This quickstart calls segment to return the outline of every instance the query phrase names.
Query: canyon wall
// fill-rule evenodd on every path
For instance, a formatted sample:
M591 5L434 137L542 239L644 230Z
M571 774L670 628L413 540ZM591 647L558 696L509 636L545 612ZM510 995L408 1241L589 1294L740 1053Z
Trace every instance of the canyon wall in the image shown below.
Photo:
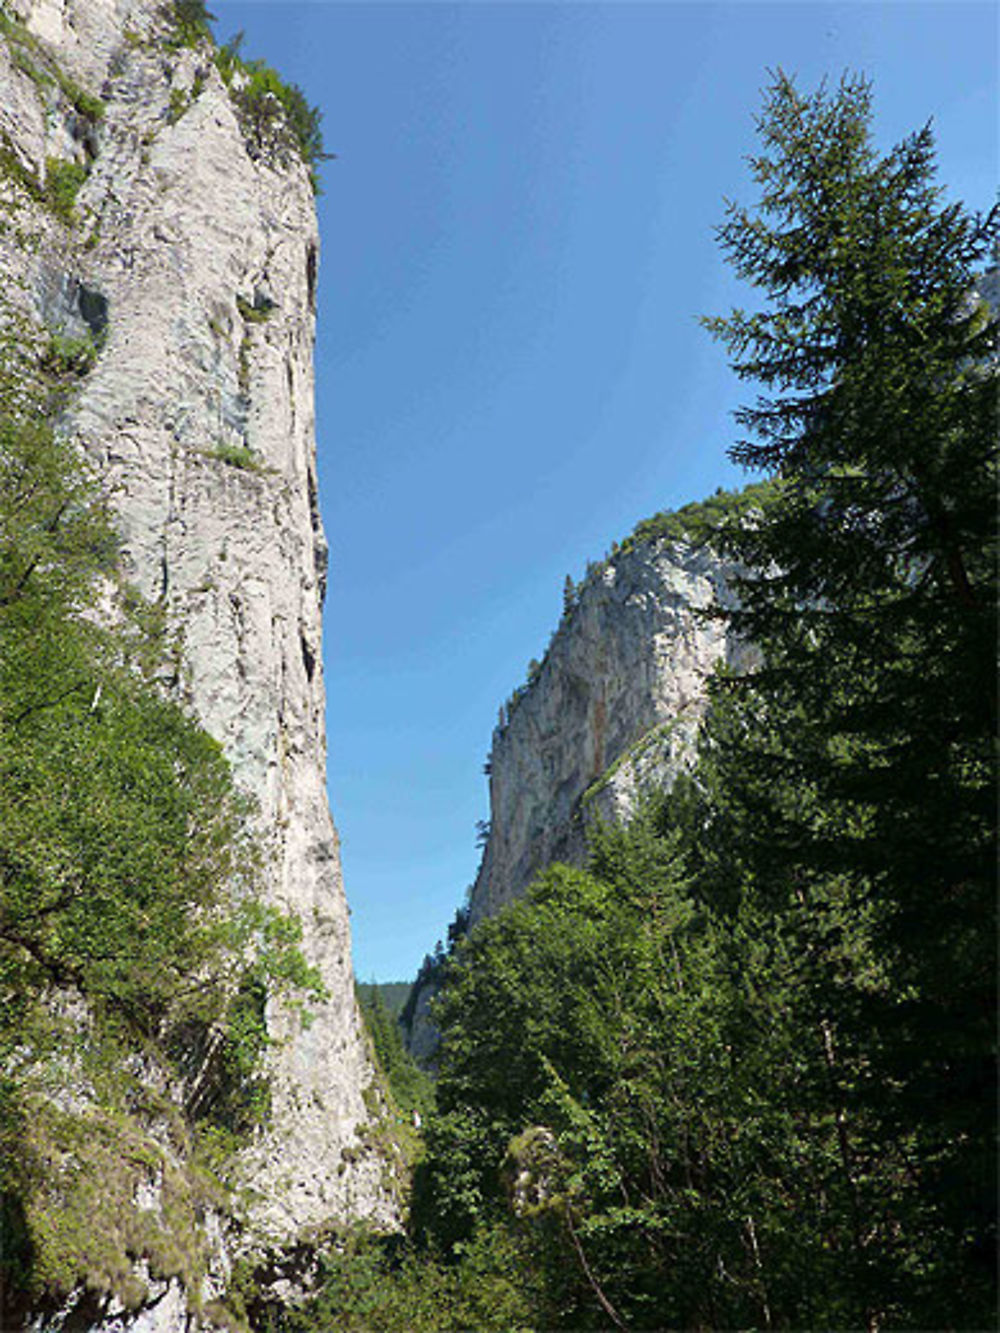
M490 754L490 831L470 902L473 923L521 895L532 878L553 860L580 864L586 856L585 828L589 819L620 820L627 817L644 791L670 785L681 768L691 762L699 721L705 707L707 678L720 660L738 668L746 652L720 621L702 613L730 602L726 566L706 542L680 536L631 541L590 573L568 608L541 665L503 709Z
M746 664L748 651L727 628L724 620L705 613L732 605L732 568L712 549L710 529L731 503L752 504L750 490L739 497L720 497L648 520L574 589L568 590L565 611L541 663L533 663L527 680L502 707L489 758L490 814L483 855L469 901L470 926L521 896L534 877L552 862L586 863L588 823L626 821L645 793L670 787L679 773L693 762L699 724L707 702L707 679L719 662L738 670ZM409 1004L408 1047L421 1064L432 1065L438 1039L431 1012L436 981L419 978Z
M367 1146L373 1074L354 998L348 919L335 831L327 804L321 628L327 549L318 509L313 409L313 358L318 235L308 168L281 144L250 143L206 41L178 48L156 0L5 0L0 58L0 254L5 316L68 343L88 341L97 355L61 425L100 466L119 520L127 575L164 615L171 652L164 674L222 746L259 806L258 831L267 856L268 901L299 914L306 958L320 970L328 995L307 1026L293 1009L272 1005L266 1017L274 1045L273 1122L244 1158L245 1226L256 1236L279 1245L329 1221L365 1217L391 1225L396 1211L380 1157ZM71 208L57 194L69 166L81 181Z

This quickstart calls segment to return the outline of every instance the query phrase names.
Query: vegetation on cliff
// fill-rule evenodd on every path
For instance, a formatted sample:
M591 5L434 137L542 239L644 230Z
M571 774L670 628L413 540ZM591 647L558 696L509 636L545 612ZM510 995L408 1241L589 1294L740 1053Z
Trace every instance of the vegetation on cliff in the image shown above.
M433 1106L434 1093L432 1079L416 1062L406 1047L397 1014L382 997L384 986L358 984L356 989L359 1005L378 1065L384 1075L397 1109L409 1121L418 1121L429 1114ZM408 983L396 983L396 1008L401 1008L406 994L410 989Z
M6 309L0 352L0 919L0 1185L4 1233L0 1256L10 1318L16 1291L38 1307L79 1287L137 1302L143 1297L131 1260L145 1254L153 1277L180 1276L196 1301L204 1258L197 1220L209 1205L225 1209L225 1194L207 1173L267 1114L265 999L275 992L319 995L321 985L298 951L299 924L263 904L248 799L239 792L220 748L170 696L175 667L162 607L146 603L119 580L118 541L93 472L51 422L90 360L52 356L51 341ZM162 1201L147 1217L136 1211L135 1196L144 1189ZM169 1128L169 1147L149 1131L153 1125Z
M870 92L862 81L806 98L779 76L762 114L757 209L731 208L719 239L764 308L710 321L742 376L771 394L743 411L735 458L767 476L762 488L647 521L626 541L711 539L744 570L732 625L761 649L760 667L716 681L696 771L621 829L594 829L587 868L550 867L520 902L470 931L462 914L425 972L444 987L434 1016L443 1036L434 1098L376 996L364 1004L371 1040L400 1110L427 1120L407 1236L347 1235L323 1260L324 1291L310 1306L266 1312L269 1325L289 1330L743 1327L988 1327L995 1317L995 957L996 323L973 298L976 275L997 242L998 222L940 202L926 130L881 157L870 144ZM38 1312L80 1286L135 1308L148 1296L136 1260L156 1279L179 1277L195 1310L208 1257L201 1236L206 1212L228 1207L219 1178L231 1149L267 1115L265 1004L274 991L319 992L297 948L297 923L262 906L250 813L218 746L173 699L179 669L161 606L146 603L119 580L117 539L95 478L52 422L99 347L71 348L8 323L0 351L0 1261L4 1284ZM317 115L262 63L242 61L238 39L216 54L255 151L293 146L312 167L322 155ZM201 0L176 0L168 9L179 43L205 41L211 18ZM78 178L53 172L51 207L70 217Z
M753 519L773 494L773 484L766 480L751 483L737 490L719 489L705 500L691 502L675 510L664 510L639 522L633 530L620 541L615 540L602 560L589 562L584 576L578 583L568 574L564 583L562 616L551 636L541 660L532 658L527 665L525 681L515 689L499 709L497 731L502 736L518 707L541 677L553 646L570 623L584 591L600 579L615 561L644 545L656 543L682 543L691 547L720 546L719 535L724 527L737 527ZM486 760L486 773L490 772L492 756Z
M324 151L320 111L308 101L302 89L284 79L262 59L247 60L242 54L244 35L241 31L215 51L215 64L230 91L249 150L254 157L264 157L282 163L293 153L308 167L314 192L320 193L319 163L333 156ZM203 41L214 42L212 26L216 19L202 0L171 0L162 10L173 32L173 42L179 46L194 46Z

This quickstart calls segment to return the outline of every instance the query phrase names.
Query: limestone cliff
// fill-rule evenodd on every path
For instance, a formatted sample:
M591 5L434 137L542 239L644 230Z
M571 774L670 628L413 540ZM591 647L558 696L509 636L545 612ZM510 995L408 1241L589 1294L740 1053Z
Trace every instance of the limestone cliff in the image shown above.
M586 854L585 829L590 818L613 821L627 817L645 790L668 787L692 757L709 675L720 661L739 669L748 653L721 621L703 613L732 604L732 571L712 548L711 531L724 515L756 505L756 487L734 496L722 495L646 521L605 560L591 569L578 589L569 589L563 617L545 656L501 710L489 758L489 834L471 898L472 924L519 896L538 871L555 861L581 862Z
M585 859L588 820L620 821L627 818L644 792L668 787L692 759L699 723L706 704L706 680L719 661L739 669L748 653L719 619L704 616L706 610L731 604L731 569L711 548L710 529L731 506L753 507L755 492L751 487L738 497L723 496L648 520L607 559L592 568L579 587L567 593L566 609L542 662L533 664L527 682L516 690L500 712L487 767L490 777L490 816L484 852L470 899L469 923L473 925L521 895L537 873L556 860L580 865ZM429 1008L435 989L433 984L418 984L410 1003L409 1047L419 1062L431 1064L438 1039Z
M726 567L705 541L656 536L631 542L590 573L563 618L542 664L503 711L490 752L490 832L470 902L473 923L520 895L537 872L556 859L578 864L586 853L585 830L588 817L616 820L627 816L642 791L669 785L689 759L706 698L706 679L720 659L737 666L744 652L720 620L705 618L701 613L730 599Z
M271 901L300 915L305 955L320 969L329 994L306 1029L295 1012L272 1007L266 1018L275 1039L273 1125L245 1162L249 1226L279 1244L331 1219L393 1216L380 1160L357 1146L370 1117L363 1093L373 1078L353 994L348 920L336 837L326 800L321 621L327 550L317 505L312 364L318 236L308 169L292 154L250 144L206 42L174 47L159 0L4 0L0 67L0 257L6 312L60 337L87 341L97 356L62 425L103 469L119 520L129 576L164 613L175 652L166 672L231 758L238 778L258 798Z

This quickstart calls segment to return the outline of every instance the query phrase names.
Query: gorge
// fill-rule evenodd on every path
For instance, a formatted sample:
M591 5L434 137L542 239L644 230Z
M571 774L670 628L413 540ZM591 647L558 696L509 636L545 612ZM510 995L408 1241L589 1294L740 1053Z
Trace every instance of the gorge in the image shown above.
M410 1038L435 1078L409 1060L377 984L355 986L338 836L328 806L321 619L329 558L317 476L314 347L320 256L314 191L323 150L318 111L271 66L215 41L205 0L0 0L0 1328L38 1333L425 1333L600 1329L990 1326L995 1309L995 751L997 320L989 305L1000 218L941 204L927 129L883 154L873 140L871 84L853 75L808 95L780 71L766 92L751 169L763 203L731 207L717 240L758 304L705 320L739 374L769 395L742 409L730 458L768 481L650 517L563 589L562 615L542 656L501 707L487 762L491 798L480 870L448 939L410 999ZM357 397L379 424L356 448L365 480L336 498L368 515L348 542L359 563L406 566L405 596L365 593L376 715L363 754L407 752L381 796L381 835L419 912L417 827L438 771L406 726L424 708L438 737L474 730L456 703L474 639L489 660L515 623L494 618L479 559L542 568L540 532L521 522L531 498L549 529L591 521L567 488L577 474L623 496L636 456L616 441L587 455L552 402L606 408L580 361L561 385L522 328L459 396L459 357L441 354L429 396L447 398L452 431L419 431L394 383L439 336L391 285L345 325L379 364ZM508 227L497 162L475 182L472 218L505 214L511 262L464 284L459 353L515 291L515 267L555 198L555 151L538 155L545 186ZM520 61L532 7L444 13L434 96L389 118L403 158L442 109L435 92L481 85L458 58L469 23L493 68L501 31ZM403 38L439 14L391 10L373 45L369 119L422 49ZM407 635L445 681L436 714L426 669L393 716L383 696ZM482 402L530 362L527 414L498 446ZM432 171L418 282L447 269L436 226L452 181ZM609 386L634 388L628 328L608 318ZM423 593L440 581L463 613L454 637L424 615ZM536 333L546 319L550 253L539 270L519 270ZM564 470L547 476L539 445L555 423ZM696 392L675 362L659 402ZM406 511L383 512L381 486L401 479ZM405 346L393 361L381 324L399 315ZM646 68L634 45L611 101ZM598 226L601 278L618 291L617 270ZM475 451L484 459L467 491L449 489ZM479 158L483 141L463 124L461 149Z

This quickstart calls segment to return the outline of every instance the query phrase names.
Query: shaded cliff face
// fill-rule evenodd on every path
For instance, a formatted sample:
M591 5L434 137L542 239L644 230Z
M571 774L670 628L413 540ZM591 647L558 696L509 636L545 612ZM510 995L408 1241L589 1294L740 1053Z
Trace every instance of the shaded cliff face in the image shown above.
M534 680L514 697L494 735L490 763L490 833L470 902L473 924L522 894L536 873L555 860L580 863L586 855L585 829L588 818L620 819L628 816L643 791L668 785L691 759L698 724L705 705L707 677L720 659L738 666L745 653L719 620L704 619L700 611L730 602L725 567L709 546L670 540L639 541L590 574L564 619Z
M165 674L227 751L239 781L257 796L271 901L300 915L305 955L321 972L329 995L306 1028L294 1011L273 1007L266 1017L275 1046L272 1131L256 1145L245 1164L255 1230L280 1242L317 1223L363 1215L391 1221L393 1211L375 1155L357 1149L368 1118L363 1092L373 1078L354 1000L348 923L336 836L327 805L320 617L327 551L316 502L312 354L318 237L308 171L286 153L249 153L226 88L204 47L172 51L164 43L160 4L146 0L7 0L40 46L0 41L0 267L6 287L5 316L96 348L96 359L62 424L101 466L118 516L127 573L164 614L171 651ZM57 187L74 178L83 178L71 210ZM64 78L48 78L50 56Z

